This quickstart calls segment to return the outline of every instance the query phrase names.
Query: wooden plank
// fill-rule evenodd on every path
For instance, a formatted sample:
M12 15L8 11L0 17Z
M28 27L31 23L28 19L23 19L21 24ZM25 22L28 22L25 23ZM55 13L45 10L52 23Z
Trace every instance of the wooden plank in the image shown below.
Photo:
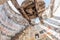
M0 5L6 2L8 0L0 0Z

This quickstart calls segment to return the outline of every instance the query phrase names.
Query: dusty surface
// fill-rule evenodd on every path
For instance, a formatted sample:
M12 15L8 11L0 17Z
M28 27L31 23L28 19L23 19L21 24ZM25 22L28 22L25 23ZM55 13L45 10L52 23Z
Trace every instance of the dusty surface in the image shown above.
M50 38L44 33L40 34L35 28L36 27L29 27L25 30L24 30L22 34L18 35L19 37L17 39L17 37L11 40L50 40ZM35 35L36 34L40 35L39 36L39 38L36 38ZM42 30L41 28L40 32Z
M19 35L19 37L14 40L36 40L37 38L35 38L35 34L39 34L39 38L38 38L39 40L51 40L47 37L47 35L43 33L43 34L38 33L38 31L34 27L29 27L29 28L27 28L26 30L23 31L23 33L21 35ZM56 22L54 20L51 20L51 19L47 20L48 23L58 26L60 25L60 23ZM55 27L51 27L51 25L47 28L52 29L52 31L54 30L56 32L58 31L59 34L60 30L57 29ZM22 21L20 22L20 19L19 22L18 21L14 20L15 19L15 16L11 19L18 23L19 25ZM7 1L6 0L0 0L0 4L2 4ZM10 16L9 14L8 16ZM17 17L18 18L18 16ZM50 34L48 33L50 35ZM58 36L56 35L56 36ZM53 36L53 37L55 37ZM60 9L59 9L60 10ZM57 13L57 12L56 13ZM14 18L14 19L13 18ZM11 21L10 22L11 22ZM24 23L24 22L23 23ZM59 25L58 24L59 24ZM38 27L38 26L37 26ZM46 26L45 26L46 27ZM51 27L51 28L50 27ZM60 28L59 28L60 29ZM55 30L56 29L56 30ZM59 37L58 37L59 38ZM4 40L5 40L5 39Z
M7 1L5 0L0 0L0 5L4 3L5 2Z

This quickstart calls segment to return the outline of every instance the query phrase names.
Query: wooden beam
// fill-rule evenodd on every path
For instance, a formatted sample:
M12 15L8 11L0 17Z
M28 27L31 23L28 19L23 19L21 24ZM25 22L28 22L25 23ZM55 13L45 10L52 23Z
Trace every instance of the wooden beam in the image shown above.
M5 3L7 0L0 0L0 5Z

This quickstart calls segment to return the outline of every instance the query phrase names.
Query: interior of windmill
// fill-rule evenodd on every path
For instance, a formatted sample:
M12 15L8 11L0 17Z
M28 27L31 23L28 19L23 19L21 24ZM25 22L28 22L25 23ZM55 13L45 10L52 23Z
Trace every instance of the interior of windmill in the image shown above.
M33 23L36 23L34 26L29 25L28 27L26 27L26 29L23 30L21 33L17 33L15 36L12 37L11 40L60 40L60 6L59 6L60 5L60 0L55 0L54 4L53 13L52 13L53 17L50 17L51 16L50 12L51 12L51 9L50 9L51 6L50 6L51 5L51 0L44 0L45 3L45 11L43 12L44 13L42 17L43 17L43 22L44 22L44 24L41 24L40 21L39 17L37 17L38 18L32 19L32 21ZM16 27L16 29L18 28L19 29L20 26L18 26L24 24L25 22L22 23L23 20L20 23L18 19L18 22L16 22L18 18L19 19L20 16L23 16L19 14L20 13L10 0L7 3L9 4L10 7L11 7L9 10L12 8L12 10L11 11L12 13L7 15L11 15L11 14L14 13L14 16L10 19L13 20L15 22L14 25ZM3 5L4 3L6 3L7 0L0 0L0 6ZM17 0L18 3L20 7L23 1L25 1L25 0ZM0 25L0 35L1 35L1 32L3 29L1 29L1 25ZM16 17L15 18L17 18L17 19L14 19L14 16L19 15ZM3 40L2 37L0 36L0 39ZM24 25L22 29L25 28L25 27L24 27L25 25ZM1 11L0 11L0 16L1 16ZM5 22L4 22L4 25L7 25L7 24L5 24ZM20 20L24 18L22 17ZM17 25L18 27L16 27L15 25ZM12 12L12 10L15 10ZM2 8L0 7L0 9ZM13 24L13 22L11 24ZM10 24L8 24L9 26ZM21 24L18 24L21 23ZM57 13L59 13L57 14ZM6 15L6 16L8 16ZM1 21L1 19L0 20ZM9 23L8 21L7 21ZM13 34L13 32L12 33ZM8 8L8 7L7 8ZM22 8L22 7L21 7ZM28 7L27 7L28 8ZM25 8L26 9L26 8ZM5 10L6 11L6 10ZM15 11L15 12L14 12ZM4 12L3 12L4 13ZM17 14L16 14L17 13ZM16 15L15 15L16 14ZM5 15L4 15L5 16ZM5 18L4 18L5 19ZM0 23L1 24L1 23ZM14 29L14 28L13 28ZM21 28L20 28L21 29ZM19 30L18 30L19 31ZM16 32L15 32L16 33Z

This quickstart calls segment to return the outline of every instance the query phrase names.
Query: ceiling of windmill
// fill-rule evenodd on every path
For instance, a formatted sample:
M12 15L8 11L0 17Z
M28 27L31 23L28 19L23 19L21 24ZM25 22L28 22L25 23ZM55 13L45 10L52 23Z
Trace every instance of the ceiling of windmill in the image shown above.
M50 0L44 0L46 4L46 6L47 8L50 3ZM21 3L25 0L17 0L20 5L21 5Z

